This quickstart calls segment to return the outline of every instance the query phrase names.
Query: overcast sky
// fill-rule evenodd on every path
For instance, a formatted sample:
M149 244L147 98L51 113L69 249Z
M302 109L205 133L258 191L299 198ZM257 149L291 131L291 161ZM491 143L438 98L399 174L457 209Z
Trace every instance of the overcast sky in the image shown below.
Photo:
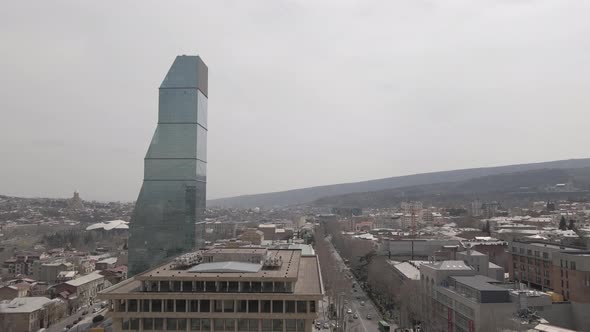
M590 2L561 0L451 1L218 1L5 1L0 15L0 194L67 197L77 188L84 199L113 200L135 200L143 179L143 159L157 121L157 89L177 54L200 54L209 67L208 198L213 198L379 178L431 171L585 157L590 157Z

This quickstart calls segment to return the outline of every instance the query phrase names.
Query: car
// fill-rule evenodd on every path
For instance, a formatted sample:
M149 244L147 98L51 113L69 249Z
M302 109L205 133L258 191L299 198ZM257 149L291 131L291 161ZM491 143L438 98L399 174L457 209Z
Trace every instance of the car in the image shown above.
M62 332L67 332L69 329L66 327L65 326L62 330Z
M98 311L98 309L97 308L93 308L92 313L97 313Z
M353 292L357 292L357 289L355 288L354 287Z
M72 324L67 324L66 327L67 331L68 330L72 328Z
M347 311L348 314L352 314L352 312L353 314L352 309L348 308Z
M362 300L360 303L361 306L364 306L365 304L364 300L363 302Z
M371 314L367 314L366 317L366 319L371 320L372 318Z
M83 316L87 314L88 314L88 310L84 310L82 313Z
M108 304L108 302L106 301L102 301L104 302L101 302L100 306L101 308L105 308Z
M353 316L354 319L358 319L358 315L355 313Z
M99 314L100 315L95 315L97 316L93 317L92 322L95 323L99 322L104 320L104 316Z
M323 324L323 328L325 329L329 329L330 328L330 324L326 322L326 323Z
M317 329L321 329L322 324L321 323L320 321L316 321L315 325Z

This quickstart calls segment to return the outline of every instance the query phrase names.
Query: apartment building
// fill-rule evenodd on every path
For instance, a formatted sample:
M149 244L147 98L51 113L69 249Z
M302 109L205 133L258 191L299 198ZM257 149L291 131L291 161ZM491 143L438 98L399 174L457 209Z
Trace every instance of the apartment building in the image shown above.
M80 304L84 305L92 303L100 291L110 286L111 285L98 270L87 275L76 278L65 282L56 286L56 293L61 293L65 291L76 296Z
M563 251L552 254L552 278L554 281L553 288L554 292L562 295L565 300L578 303L590 303L590 251Z
M101 292L98 297L110 301L112 310L109 314L112 318L114 331L152 331L156 330L258 332L311 332L317 315L318 301L322 299L323 290L317 256L303 256L301 250L254 248L216 248L182 255L170 262L149 270Z
M553 280L553 255L560 252L580 252L579 248L560 245L555 243L543 242L527 242L513 241L510 246L510 255L509 272L510 280L522 282L534 288L541 289L552 289L556 286Z
M5 331L35 332L42 328L44 328L62 318L65 314L65 304L58 300L51 300L45 297L26 297L22 298L16 298L9 302L4 302L0 303L0 330Z

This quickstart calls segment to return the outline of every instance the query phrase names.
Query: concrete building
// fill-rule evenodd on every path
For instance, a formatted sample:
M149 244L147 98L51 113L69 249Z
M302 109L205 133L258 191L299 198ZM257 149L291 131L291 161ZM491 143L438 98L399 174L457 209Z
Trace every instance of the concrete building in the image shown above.
M493 279L497 281L504 281L504 269L501 267L489 261L489 256L487 255L471 249L456 253L457 260L462 260L465 262L475 270L476 274L483 275Z
M489 256L489 261L499 266L503 267L505 271L508 271L509 258L508 249L508 242L490 237L476 237L471 240L461 241L461 246L465 249L470 248L483 254Z
M263 233L265 241L266 240L272 241L276 240L275 236L277 228L278 227L274 224L261 224L258 226L258 230L259 230Z
M183 255L170 262L149 270L101 292L100 298L110 301L113 309L108 315L113 318L113 331L179 330L208 331L282 331L313 332L313 321L317 318L318 302L324 295L317 256L302 256L300 250L273 250L258 248L240 248L235 249L216 249Z
M401 210L403 214L402 219L402 226L405 228L410 228L415 221L417 226L423 223L423 209L422 202L416 201L410 201L406 202L401 202Z
M97 271L95 272L63 283L56 286L55 290L57 294L61 293L65 291L72 295L77 297L79 303L82 305L90 304L96 297L100 291L110 286L110 284L105 279L104 275Z
M15 298L24 297L29 296L31 292L31 284L24 282L18 283L11 285L7 285L0 288L0 300L11 300Z
M203 239L196 237L196 223L203 219L206 198L207 131L208 68L199 56L178 56L168 72L159 89L159 105L158 124L144 161L144 181L136 203L130 224L129 247L129 274L133 275L153 267L178 254L192 250L203 245Z
M38 268L38 275L37 280L40 281L45 282L49 284L54 284L58 282L58 275L63 271L73 271L74 265L71 263L61 261L59 262L45 263L41 263Z
M17 332L35 332L57 321L63 317L65 313L65 304L58 300L51 300L45 297L27 297L23 298L18 298L6 303L0 303L0 330L9 332L13 331Z
M264 233L261 231L254 228L247 228L238 237L240 240L249 242L254 245L260 245L264 240Z
M115 267L118 260L118 258L116 257L110 257L99 261L95 263L95 269L98 270L105 270L110 269Z
M498 329L509 329L515 327L522 327L522 322L514 320L515 314L520 310L541 309L551 306L551 299L547 294L526 290L513 290L510 285L482 275L476 275L477 271L463 262L464 261L446 261L420 265L420 285L425 313L423 320L427 330L443 330L453 332L464 331L483 332L494 331Z
M564 299L572 302L590 304L590 251L560 251L552 253L552 269L553 291L562 295Z
M579 248L563 246L558 244L547 242L537 242L515 241L510 244L510 255L509 272L510 280L522 282L534 288L541 289L552 289L556 286L553 277L553 254L563 251L572 252L580 252Z

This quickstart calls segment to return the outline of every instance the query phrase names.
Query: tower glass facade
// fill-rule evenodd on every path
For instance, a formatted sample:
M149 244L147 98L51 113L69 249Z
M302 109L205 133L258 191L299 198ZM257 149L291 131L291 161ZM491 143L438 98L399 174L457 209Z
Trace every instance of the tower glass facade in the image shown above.
M172 257L202 245L202 239L196 238L195 223L201 220L204 212L206 200L207 130L207 82L208 68L198 56L177 56L159 90L159 103L158 124L147 152L144 163L144 181L135 206L130 225L129 250L129 274L133 275L153 267Z

